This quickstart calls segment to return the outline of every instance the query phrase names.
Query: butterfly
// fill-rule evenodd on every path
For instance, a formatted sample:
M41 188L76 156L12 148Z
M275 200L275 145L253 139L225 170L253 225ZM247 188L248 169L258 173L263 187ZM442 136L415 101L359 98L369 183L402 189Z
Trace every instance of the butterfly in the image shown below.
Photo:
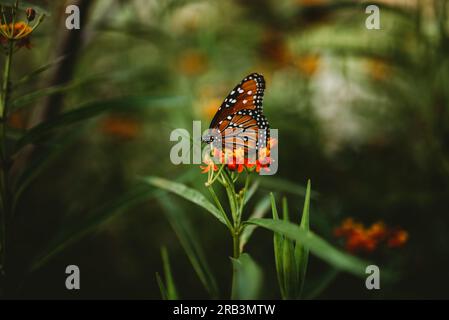
M208 135L203 136L202 140L208 144L213 143L216 147L220 147L219 144L228 149L243 148L246 153L257 151L268 146L269 136L269 124L267 119L263 113L263 98L265 86L265 81L263 75L256 73L252 73L244 78L240 83L235 86L221 104L211 122Z

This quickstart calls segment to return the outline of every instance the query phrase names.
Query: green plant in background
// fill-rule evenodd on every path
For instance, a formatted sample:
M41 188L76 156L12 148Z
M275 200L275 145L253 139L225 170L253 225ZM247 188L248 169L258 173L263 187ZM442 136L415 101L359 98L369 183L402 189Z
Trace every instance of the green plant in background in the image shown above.
M251 177L257 170L254 166L230 164L216 163L207 155L204 160L207 165L202 167L204 173L208 174L205 186L209 192L213 203L199 191L180 183L157 177L148 177L143 179L146 183L175 194L203 208L227 228L232 239L232 258L233 276L231 294L231 299L253 299L260 298L260 290L263 284L262 269L244 249L254 231L255 227L261 227L274 232L274 246L275 260L281 294L283 299L299 299L305 279L309 250L322 259L328 262L337 269L349 272L364 277L366 262L342 252L332 246L309 230L309 212L311 192L310 181L307 186L302 217L300 226L290 222L287 201L283 199L283 220L279 220L273 194L271 198L273 219L263 218L267 202L265 197L252 216L246 216L246 206L256 192L259 185L258 181L251 183ZM203 254L195 254L193 248L197 247L197 252L202 252L199 243L192 245L186 244L188 238L195 235L192 230L182 230L182 226L186 225L184 220L178 225L174 224L175 215L179 216L182 209L173 207L172 200L163 197L160 202L169 213L169 219L183 246L195 270L206 289L214 299L220 296L214 280L209 281L205 279L205 269L209 279L214 279ZM216 190L218 184L225 190L227 205L221 200ZM157 276L162 296L167 298L166 289L160 285L161 281ZM165 274L170 272L164 257ZM173 282L174 277L170 275L167 279L167 284ZM189 220L184 215L182 219Z
M10 171L12 167L13 155L20 151L11 146L9 139L10 128L8 128L8 122L10 115L13 111L11 107L14 91L13 93L14 84L11 78L11 72L14 56L22 47L29 47L30 43L30 37L43 20L46 15L40 14L37 20L31 25L36 16L34 9L30 8L24 11L19 8L19 1L17 0L9 7L0 4L0 8L1 14L0 19L1 23L0 28L0 44L4 50L5 57L1 82L0 117L1 117L0 140L0 186L1 204L0 227L0 284L4 283L3 278L5 277L7 260L6 261L7 245L7 227L14 214L15 203L14 200L14 192L10 178ZM26 22L19 20L26 14ZM0 292L3 286L0 285Z
M165 281L165 285L158 272L156 273L156 277L161 294L164 300L174 300L178 299L178 294L174 282L170 265L168 253L166 248L162 246L161 251L161 255L164 267Z
M274 251L277 275L282 298L287 299L293 299L300 298L303 289L307 266L309 251L307 247L300 242L291 240L280 233L274 233ZM310 197L311 184L309 179L307 184L307 188L301 222L299 227L307 233L309 230L309 219ZM284 221L289 221L289 213L287 203L287 199L284 197L282 202L283 208L283 216ZM273 194L271 194L272 212L274 220L278 220L279 216L277 210L275 199Z
M79 80L62 84L56 83L49 87L25 92L27 83L33 82L50 69L60 67L68 56L59 56L52 61L16 79L14 74L15 58L18 51L25 47L31 49L35 31L49 13L46 9L46 2L36 1L39 5L25 1L13 0L0 0L0 46L4 54L1 83L0 116L0 193L1 197L0 210L0 297L7 296L18 291L29 275L43 266L53 257L115 215L135 204L151 197L154 193L138 184L120 197L99 205L85 218L61 229L48 244L33 244L34 256L25 258L25 265L18 265L10 260L13 244L10 240L18 235L12 235L16 212L23 194L42 172L70 145L83 133L90 119L111 110L134 110L147 108L172 106L178 99L173 97L157 96L120 96L109 100L101 99L90 101L68 111L57 112L50 117L41 117L37 122L17 128L13 120L25 112L30 112L32 107L43 107L37 104L39 100L68 92L79 86ZM32 50L22 54L31 54ZM71 127L74 123L79 125Z

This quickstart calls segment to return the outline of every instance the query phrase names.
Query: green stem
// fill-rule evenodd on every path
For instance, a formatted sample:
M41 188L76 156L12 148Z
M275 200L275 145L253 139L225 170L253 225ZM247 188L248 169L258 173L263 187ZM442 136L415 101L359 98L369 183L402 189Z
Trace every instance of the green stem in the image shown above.
M2 82L2 90L0 111L1 115L0 146L1 179L0 183L1 203L1 215L0 219L1 237L0 250L1 248L0 257L0 273L3 277L5 275L6 253L6 227L8 216L9 199L8 184L8 164L9 160L8 153L6 149L6 130L8 109L10 90L10 80L11 68L13 56L14 42L9 39L8 46L8 50L5 62L5 65ZM15 21L15 9L13 12L13 26ZM14 33L14 26L12 31Z
M2 118L2 120L5 120L6 116L9 97L10 77L10 73L12 61L12 56L14 45L13 41L9 41L8 48L8 50L5 62L5 67L3 75L2 86L1 108L0 111ZM4 121L2 121L2 124L4 124Z
M246 176L244 188L243 187L242 191L239 204L238 207L237 220L239 221L239 225L240 224L242 217L243 212L243 208L245 204L245 200L249 186L250 180L250 176L248 172L246 172Z
M234 230L233 234L233 257L236 259L238 259L240 255L240 230Z
M233 184L232 178L227 171L223 171L222 176L225 183L224 185L226 190L229 201L230 206L233 220L234 228L236 228L239 223L238 222L238 205L235 193L234 182Z

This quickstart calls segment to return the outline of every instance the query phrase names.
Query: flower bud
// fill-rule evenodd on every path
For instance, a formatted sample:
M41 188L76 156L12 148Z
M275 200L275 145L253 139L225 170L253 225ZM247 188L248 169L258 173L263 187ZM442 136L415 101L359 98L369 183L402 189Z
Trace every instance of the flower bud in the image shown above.
M26 11L27 20L30 22L34 20L36 15L36 11L35 10L31 8L27 8Z

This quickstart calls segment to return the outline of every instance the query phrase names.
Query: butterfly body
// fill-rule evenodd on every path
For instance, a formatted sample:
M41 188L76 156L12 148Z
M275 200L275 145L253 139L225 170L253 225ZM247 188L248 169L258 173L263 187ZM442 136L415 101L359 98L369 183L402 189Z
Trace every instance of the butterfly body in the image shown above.
M203 137L203 142L210 143L221 141L222 146L233 149L239 147L244 148L246 153L249 150L257 150L268 145L269 133L269 122L263 114L263 98L265 86L265 81L263 76L256 73L252 73L243 79L228 95L220 106L211 122L209 129L215 131L213 134L209 134Z

